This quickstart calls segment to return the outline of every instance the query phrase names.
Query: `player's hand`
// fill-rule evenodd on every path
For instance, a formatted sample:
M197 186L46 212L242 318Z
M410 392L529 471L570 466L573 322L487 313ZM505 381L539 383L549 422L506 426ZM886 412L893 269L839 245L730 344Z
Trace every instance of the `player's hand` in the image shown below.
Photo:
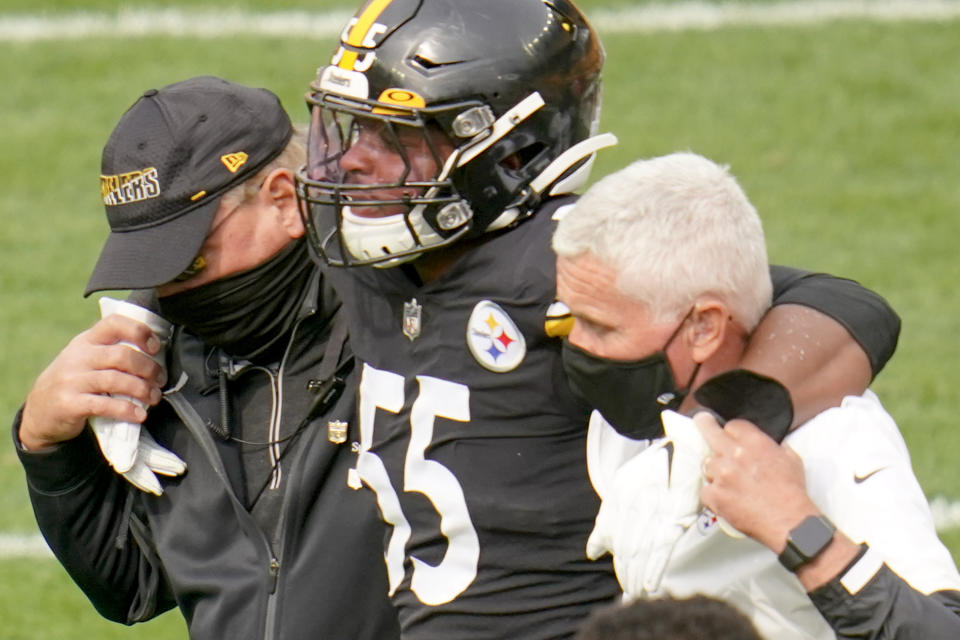
M704 483L700 492L701 502L735 528L778 553L784 548L789 531L807 516L820 513L806 492L803 463L797 454L787 446L779 445L753 424L744 420L730 420L722 429L710 414L702 411L693 418L712 452L703 463Z
M113 314L99 321L91 328L75 337L40 375L27 397L19 433L20 442L29 450L37 450L78 436L91 416L100 416L138 423L145 421L146 411L129 400L110 396L115 394L135 399L150 407L161 400L161 389L167 380L164 368L149 357L162 349L162 344L145 324ZM142 353L120 342L131 343L146 352Z

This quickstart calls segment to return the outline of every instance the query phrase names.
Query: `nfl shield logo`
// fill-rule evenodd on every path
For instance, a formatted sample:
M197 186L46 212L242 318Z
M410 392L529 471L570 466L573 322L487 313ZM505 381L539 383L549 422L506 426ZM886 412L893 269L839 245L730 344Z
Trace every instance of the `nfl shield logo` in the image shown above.
M334 444L341 444L347 441L348 426L349 426L347 422L339 420L332 420L328 422L328 441Z
M421 321L422 307L414 298L409 302L404 302L402 330L404 335L411 341L415 340L421 334Z

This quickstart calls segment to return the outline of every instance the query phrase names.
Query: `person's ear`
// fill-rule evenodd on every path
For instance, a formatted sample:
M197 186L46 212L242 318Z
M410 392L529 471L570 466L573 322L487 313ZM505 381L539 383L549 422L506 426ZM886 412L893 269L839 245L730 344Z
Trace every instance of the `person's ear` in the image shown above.
M684 333L691 352L691 356L695 362L702 363L710 359L723 345L730 327L731 317L728 309L721 301L711 298L697 300L690 316L687 327Z
M304 236L305 231L299 211L296 193L296 187L293 172L289 169L279 168L270 172L264 181L260 193L268 205L275 209L279 218L279 223L293 239Z

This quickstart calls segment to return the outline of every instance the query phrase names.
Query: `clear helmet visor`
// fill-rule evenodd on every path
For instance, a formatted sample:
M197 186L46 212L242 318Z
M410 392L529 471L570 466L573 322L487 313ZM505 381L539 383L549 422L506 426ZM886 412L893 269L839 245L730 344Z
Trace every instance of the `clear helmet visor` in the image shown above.
M437 226L437 215L444 207L460 201L448 177L448 161L455 150L443 133L411 114L377 113L377 108L360 114L357 109L329 108L317 100L311 110L307 163L298 176L298 192L302 200L304 219L312 247L330 263L349 265L379 263L389 266L414 258L423 250L445 244L459 233L447 233Z

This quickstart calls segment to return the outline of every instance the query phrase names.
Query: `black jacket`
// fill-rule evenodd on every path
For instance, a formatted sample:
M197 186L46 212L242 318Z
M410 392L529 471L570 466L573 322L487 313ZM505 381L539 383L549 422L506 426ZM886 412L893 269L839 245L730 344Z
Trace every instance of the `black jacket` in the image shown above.
M846 578L855 572L863 557L862 553L842 572L832 580L809 593L812 602L835 632L838 639L895 640L954 640L960 636L960 591L943 590L925 594L914 588L885 564L867 569L868 575L861 577L863 585L852 585L850 591L844 583ZM863 544L861 550L866 551L867 545Z
M19 451L39 527L56 556L103 616L127 624L147 620L175 606L181 608L193 639L251 638L333 640L387 640L400 637L395 614L388 600L385 566L378 552L384 531L370 494L347 488L348 470L355 464L354 383L342 329L334 328L330 301L325 309L317 303L330 297L310 295L279 366L259 367L230 362L183 331L175 336L168 363L170 386L162 403L150 411L146 425L156 440L188 463L184 477L162 480L164 494L158 497L138 491L107 465L89 428L79 438L40 453ZM266 515L257 517L247 508L260 478L244 479L243 445L217 437L212 429L223 422L222 400L227 400L227 417L235 429L243 423L268 419L275 409L281 409L281 436L290 436L308 410L313 390L334 371L346 377L347 391L296 435L279 444L285 492ZM328 440L328 420L350 422L347 441L339 445ZM273 402L249 402L249 398L271 398Z

